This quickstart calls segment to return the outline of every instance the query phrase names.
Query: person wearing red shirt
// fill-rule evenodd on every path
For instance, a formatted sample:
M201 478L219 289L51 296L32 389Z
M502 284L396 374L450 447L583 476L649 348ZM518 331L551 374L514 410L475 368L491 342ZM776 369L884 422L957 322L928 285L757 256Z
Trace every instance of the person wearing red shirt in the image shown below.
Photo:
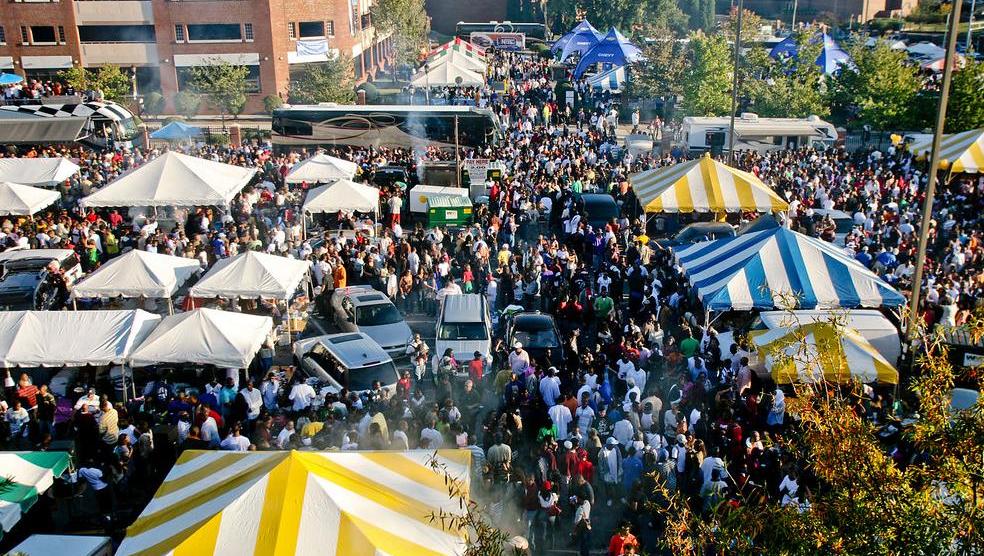
M637 539L631 532L631 527L629 523L623 522L620 526L619 530L613 535L610 541L607 556L622 556L625 552L625 546L629 545L637 547L639 543Z
M475 350L473 359L468 364L468 371L471 379L476 386L480 386L483 382L482 381L484 374L484 361L481 352Z
M37 387L33 385L29 377L26 373L22 373L19 382L17 392L17 397L22 400L24 407L30 411L36 410L37 406L37 396L39 391Z

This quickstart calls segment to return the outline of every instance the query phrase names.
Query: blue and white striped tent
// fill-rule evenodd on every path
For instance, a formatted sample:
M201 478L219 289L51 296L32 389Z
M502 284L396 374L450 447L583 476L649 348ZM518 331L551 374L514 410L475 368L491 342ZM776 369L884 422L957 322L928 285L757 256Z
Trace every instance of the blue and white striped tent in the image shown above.
M787 308L792 302L797 308L814 309L873 307L894 307L906 304L904 297L876 275L829 243L780 227L674 249L675 255L707 311L713 311Z
M618 92L626 81L625 67L617 67L612 69L592 76L586 79L588 84L594 91L607 91Z

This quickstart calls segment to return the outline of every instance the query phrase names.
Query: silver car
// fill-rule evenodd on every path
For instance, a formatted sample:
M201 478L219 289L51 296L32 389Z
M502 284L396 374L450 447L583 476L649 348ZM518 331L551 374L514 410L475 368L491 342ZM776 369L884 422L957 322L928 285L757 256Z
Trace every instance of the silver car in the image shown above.
M411 330L400 312L385 294L367 286L354 286L335 289L332 295L331 304L334 321L342 331L364 333L378 343L389 356L395 359L406 357L406 348L412 336Z
M355 392L369 391L376 380L385 388L393 391L399 376L393 361L379 346L376 342L364 334L354 333L344 333L314 337L295 342L293 349L295 358L303 374L337 390L345 388Z

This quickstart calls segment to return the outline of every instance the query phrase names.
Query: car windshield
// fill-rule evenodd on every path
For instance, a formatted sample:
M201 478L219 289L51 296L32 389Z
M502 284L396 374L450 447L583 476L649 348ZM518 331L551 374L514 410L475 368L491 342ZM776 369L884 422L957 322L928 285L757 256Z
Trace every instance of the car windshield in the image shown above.
M482 323L446 323L441 325L438 332L438 340L484 340L488 339L488 332L486 326Z
M534 348L555 348L559 346L559 341L552 327L547 329L531 330L516 330L513 340L521 342L525 347Z
M371 389L373 382L377 380L384 386L395 383L399 378L394 363L391 361L356 369L351 369L347 372L348 378L348 386L349 390L358 391Z
M51 259L35 258L33 259L25 259L7 262L4 267L7 272L12 272L16 271L20 272L25 271L39 271L45 268L51 261Z
M387 303L385 304L380 304L358 307L356 324L360 326L377 326L398 323L404 319L394 305Z

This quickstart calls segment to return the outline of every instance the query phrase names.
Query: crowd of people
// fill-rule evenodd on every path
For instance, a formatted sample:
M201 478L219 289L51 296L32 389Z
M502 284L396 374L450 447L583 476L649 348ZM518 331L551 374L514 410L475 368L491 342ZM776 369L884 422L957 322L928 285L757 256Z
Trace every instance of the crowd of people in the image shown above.
M152 214L78 210L77 200L163 152L162 148L101 151L80 147L38 147L17 153L22 156L65 156L79 161L81 173L62 184L61 206L30 219L5 218L0 224L2 246L75 248L87 273L129 248L199 259L203 268L250 249L310 260L317 297L347 285L368 284L388 294L405 313L434 312L445 295L463 292L485 294L496 314L513 305L554 315L560 334L558 352L533 355L519 342L509 346L498 332L492 353L441 354L435 367L427 343L415 339L398 383L391 389L378 384L365 393L317 387L295 377L290 367L272 367L275 347L265 346L249 370L205 369L196 385L182 386L169 374L152 375L140 397L124 403L92 388L63 403L27 373L7 373L3 389L4 437L8 447L45 449L55 438L74 438L81 475L98 493L102 513L138 512L182 450L464 449L473 452L474 495L486 501L498 525L526 538L532 551L572 547L582 554L602 545L611 556L656 551L662 524L652 510L664 490L683 493L697 512L715 512L721 503L777 503L807 510L817 481L783 440L796 421L786 414L785 391L750 370L748 347L739 341L723 358L717 330L701 322L703 313L668 250L650 241L627 179L632 173L678 162L673 156L627 155L618 145L617 107L610 95L574 109L556 99L547 61L498 53L490 66L511 84L503 91L476 88L467 95L492 109L501 122L505 140L470 154L502 162L506 177L492 184L487 205L477 208L474 223L461 229L427 228L411 219L399 184L381 190L381 223L366 215L334 214L329 226L365 230L347 241L302 233L300 205L309 183L287 188L283 177L305 154L277 155L264 145L184 147L196 156L259 169L260 178L225 209L203 208ZM883 151L795 150L741 154L736 164L756 174L791 202L787 225L829 241L837 240L831 221L815 211L836 209L850 214L855 226L843 241L857 260L903 290L910 288L924 177L921 164L894 145ZM981 182L958 178L942 184L935 206L922 317L930 324L960 324L982 296ZM368 182L379 165L405 165L413 177L421 160L448 157L439 151L377 148L334 148L330 153L356 162ZM610 192L620 208L619 216L597 228L587 223L577 197L584 192ZM868 391L858 398L859 410L879 419L894 411L891 392ZM226 309L279 314L277 307L229 302ZM467 379L457 379L458 367L467 369Z

